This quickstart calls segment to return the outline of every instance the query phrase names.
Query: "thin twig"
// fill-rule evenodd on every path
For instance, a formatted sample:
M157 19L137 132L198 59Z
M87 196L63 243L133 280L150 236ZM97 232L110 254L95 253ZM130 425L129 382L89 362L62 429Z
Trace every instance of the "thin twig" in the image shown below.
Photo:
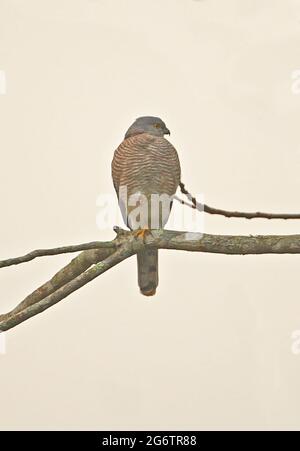
M175 194L173 198L181 204L184 205L188 206L193 209L195 209L195 208L194 204L188 202L180 198L180 197L176 195ZM196 208L199 210L201 209Z
M284 220L293 219L300 219L300 214L291 214L277 213L277 214L261 212L248 212L230 211L216 208L208 206L209 205L199 203L194 196L189 193L185 187L184 183L180 182L179 186L182 193L187 196L187 198L192 202L192 206L191 204L185 204L191 207L200 211L203 211L210 214L221 215L230 218L234 217L237 218L242 218L251 219L255 218L274 219L286 219Z
M4 260L0 260L0 268L6 267L19 264L30 261L38 257L49 256L57 255L67 253L72 253L91 249L108 248L115 248L115 241L103 242L95 241L93 242L85 243L77 245L73 245L60 247L47 249L40 249L29 252L29 253L19 257L11 258Z

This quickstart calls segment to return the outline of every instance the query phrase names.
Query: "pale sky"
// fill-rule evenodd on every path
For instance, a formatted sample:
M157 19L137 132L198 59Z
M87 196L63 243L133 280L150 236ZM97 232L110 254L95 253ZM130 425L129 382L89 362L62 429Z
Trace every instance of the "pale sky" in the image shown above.
M35 248L50 247L113 238L112 227L100 231L96 224L98 195L113 194L110 167L113 152L136 116L159 115L171 131L170 140L179 152L183 180L191 191L201 194L209 205L230 209L299 213L300 165L299 121L300 97L297 80L300 63L300 0L127 0L0 0L0 174L1 208L0 259L20 255ZM1 408L0 429L165 429L300 429L300 354L292 353L292 334L300 328L299 255L228 256L172 251L159 252L159 285L156 296L148 301L138 291L135 258L127 260L50 309L6 333L6 352L0 355ZM75 256L69 255L42 259L0 271L1 313L10 309ZM204 232L219 234L299 234L300 222L225 219L220 217L205 217Z

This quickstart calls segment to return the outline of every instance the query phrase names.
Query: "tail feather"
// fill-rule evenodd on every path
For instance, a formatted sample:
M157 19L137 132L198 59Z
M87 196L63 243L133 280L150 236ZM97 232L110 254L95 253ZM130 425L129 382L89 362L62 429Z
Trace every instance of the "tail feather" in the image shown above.
M141 293L146 296L151 296L155 294L158 283L158 249L145 249L137 253L138 277L138 283Z

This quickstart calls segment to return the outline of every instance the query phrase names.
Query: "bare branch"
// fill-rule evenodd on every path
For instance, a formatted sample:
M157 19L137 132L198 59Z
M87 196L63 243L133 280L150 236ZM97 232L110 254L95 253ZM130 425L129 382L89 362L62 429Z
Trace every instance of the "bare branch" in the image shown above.
M14 310L0 317L0 330L7 330L50 307L117 264L135 254L145 246L161 249L168 249L236 255L257 254L300 254L300 235L277 235L239 236L203 234L180 231L158 230L152 230L150 234L146 236L145 240L137 237L135 232L128 232L121 229L116 229L118 236L113 242L114 246L105 245L105 248L84 251L61 270L50 280L24 299Z
M178 198L175 200L179 200L182 203L200 211L203 211L210 214L221 215L225 217L232 218L232 217L239 218L251 219L255 218L274 219L286 219L284 220L293 219L300 219L300 214L294 214L274 213L276 214L261 212L248 212L230 211L216 208L208 206L209 205L199 203L194 196L191 195L186 189L184 183L181 182L179 186L180 186L181 191L192 203L192 205L185 202Z
M114 248L107 248L105 249L97 249L85 251L81 253L68 264L59 271L49 280L30 294L11 311L3 315L0 315L0 322L9 317L18 313L22 310L38 302L53 293L58 289L62 287L69 282L88 269L91 265L103 260L113 252Z
M300 234L292 235L272 235L240 236L203 234L199 233L183 232L164 230L153 230L151 239L150 236L146 242L149 246L161 249L166 249L181 250L199 252L223 254L233 255L260 254L300 254Z
M97 277L125 259L131 256L134 252L130 240L127 244L122 246L111 255L104 260L92 266L92 267L58 289L53 293L45 297L34 304L26 307L22 310L16 313L9 314L4 318L0 320L0 330L3 331L7 330L42 312L55 304Z
M93 242L85 243L77 245L73 245L60 247L48 249L40 249L32 251L25 255L0 261L0 268L16 265L21 263L28 262L38 257L46 256L50 256L62 254L67 253L72 253L91 249L108 248L115 248L115 241L103 242L95 241Z

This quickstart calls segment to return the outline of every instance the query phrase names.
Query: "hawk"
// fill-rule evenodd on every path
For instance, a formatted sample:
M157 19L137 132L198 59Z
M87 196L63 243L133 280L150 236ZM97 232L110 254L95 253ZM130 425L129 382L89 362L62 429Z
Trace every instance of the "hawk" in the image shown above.
M124 140L115 151L112 163L112 176L124 222L131 229L142 233L147 229L163 228L168 220L172 206L172 199L179 185L181 173L180 164L177 152L173 145L163 136L171 134L164 122L158 117L147 116L136 119L126 132ZM158 249L146 249L137 253L138 277L138 282L141 293L146 296L151 296L155 294L158 283Z

